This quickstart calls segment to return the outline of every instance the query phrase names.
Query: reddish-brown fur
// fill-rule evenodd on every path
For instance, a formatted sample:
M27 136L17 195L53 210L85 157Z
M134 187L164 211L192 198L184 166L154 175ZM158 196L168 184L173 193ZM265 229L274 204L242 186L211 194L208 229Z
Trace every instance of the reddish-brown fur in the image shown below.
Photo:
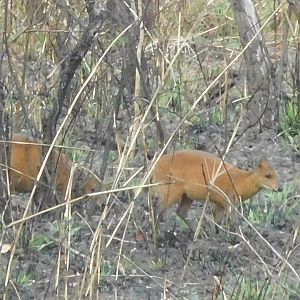
M11 137L13 142L20 142L24 144L11 143L10 162L11 174L10 179L13 189L19 192L30 192L33 187L42 163L43 158L42 153L42 142L41 140L35 139L22 134L15 134ZM66 155L55 149L54 149L50 157L56 169L55 176L55 186L60 192L65 193L67 189L72 166L72 162ZM93 192L96 188L98 182L93 176L84 183L82 190L85 193Z
M214 213L215 220L218 224L222 220L225 211L228 211L230 204L228 200L234 203L248 199L264 188L273 190L277 190L279 183L278 176L267 160L262 160L256 169L249 171L242 170L228 163L223 163L221 159L216 156L202 151L188 150L186 151L178 151L170 154L164 155L160 158L152 174L152 183L162 183L154 188L154 193L158 196L160 203L161 211L163 211L175 203L180 203L177 212L181 217L185 218L187 211L190 207L193 200L205 201L207 199L215 204Z

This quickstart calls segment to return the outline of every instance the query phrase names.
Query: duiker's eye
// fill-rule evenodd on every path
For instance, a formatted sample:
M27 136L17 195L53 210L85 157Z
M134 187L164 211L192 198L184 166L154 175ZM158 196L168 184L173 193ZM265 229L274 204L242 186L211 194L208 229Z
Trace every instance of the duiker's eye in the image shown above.
M273 175L269 173L270 174L266 174L265 176L268 180L269 179L273 178Z

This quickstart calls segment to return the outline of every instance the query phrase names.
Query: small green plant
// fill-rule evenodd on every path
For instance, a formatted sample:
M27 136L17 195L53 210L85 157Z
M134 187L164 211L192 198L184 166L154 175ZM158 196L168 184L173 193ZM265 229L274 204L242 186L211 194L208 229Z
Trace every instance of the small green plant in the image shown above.
M108 257L102 257L101 264L100 269L101 267L101 276L108 277L115 275L117 271L117 263L118 265L118 272L121 273L126 274L124 273L130 274L134 266L133 265L130 259L131 258L121 258L119 261L118 257L115 257L115 259L109 260L105 259Z
M57 240L60 240L62 235L63 236L68 233L72 237L76 236L81 229L82 227L74 224L73 220L70 221L58 222L51 223L50 228L50 236L57 237ZM41 233L37 234L34 238L30 240L29 244L29 248L35 251L40 251L46 248L50 248L54 246L56 243L56 238L52 238L47 235L48 234Z
M252 299L259 300L281 300L298 299L299 295L299 283L292 281L290 275L284 275L280 276L277 280L273 280L258 273L254 272L254 274L250 271L251 276L246 276L242 274L238 277L234 285L234 289L231 291L231 295L227 299L236 300L248 300Z
M279 210L284 213L285 217L288 219L293 217L293 213L297 207L300 207L295 200L294 204L290 205L290 197L294 192L294 187L290 184L285 184L280 192L267 192L261 195L257 196L260 201L249 201L244 204L245 211L248 213L248 217L249 221L255 224L259 224L270 225L274 224L274 220L276 219L276 215Z
M108 159L108 161L113 162L117 160L118 158L118 156L116 152L111 151L109 154Z
M77 149L68 149L68 151L66 151L73 162L79 162L83 160L82 158L84 157L84 151Z
M297 152L300 150L300 111L298 103L294 101L289 101L286 106L285 113L280 123L280 127L283 132L283 135L286 140L295 148Z
M235 288L231 295L230 299L235 300L250 300L254 299L258 300L277 299L289 299L287 294L287 298L281 298L285 293L281 285L273 283L269 278L255 278L255 279L243 276L241 276L238 280L236 284Z
M115 274L116 269L115 268L111 263L110 261L103 259L101 266L101 275L104 276L113 276L111 275Z
M82 228L82 226L75 223L74 220L70 219L72 220L65 220L61 222L55 222L51 224L50 231L53 236L61 236L66 234L66 233L70 234L70 236L74 238L80 231Z
M211 123L216 124L220 124L222 121L223 120L222 113L219 108L215 107L214 107L210 115L209 114L209 119Z
M178 81L167 89L162 93L160 94L159 98L159 102L162 107L167 107L173 112L181 112L185 105L183 104L185 103L184 98L184 86L182 82Z
M182 105L184 97L184 86L182 82L178 81L173 87L172 91L169 92L171 93L170 98L168 104L168 106L174 110L176 112L181 112L182 110Z
M164 259L160 257L159 257L154 261L156 262L152 261L153 265L153 269L156 271L160 271L164 269L166 267L166 263Z
M182 231L190 230L188 225L187 224L182 218L177 215L176 216L176 221L178 221L181 232Z
M17 284L24 288L29 286L31 284L33 277L33 273L31 272L21 272L17 275L16 282Z
M34 237L34 238L30 240L29 244L29 248L35 251L40 251L45 248L48 248L54 244L54 241L49 238L46 234L39 234Z

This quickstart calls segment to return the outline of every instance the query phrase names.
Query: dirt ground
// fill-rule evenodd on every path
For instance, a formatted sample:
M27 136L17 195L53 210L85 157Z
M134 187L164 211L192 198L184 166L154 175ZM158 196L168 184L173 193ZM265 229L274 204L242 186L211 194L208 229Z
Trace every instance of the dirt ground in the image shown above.
M274 207L273 221L268 224L250 225L240 217L235 232L230 232L225 229L215 234L211 223L209 210L203 222L204 233L194 241L192 236L175 216L175 206L165 214L161 227L161 234L157 241L157 261L154 254L154 246L150 228L148 207L145 192L136 201L131 202L126 194L112 196L108 214L99 227L99 221L103 211L97 207L89 216L78 207L73 207L71 224L72 232L69 249L67 245L66 224L61 221L58 213L45 214L28 223L22 238L22 246L17 247L12 276L18 282L17 286L10 285L10 299L17 299L16 289L22 299L62 299L65 293L75 299L84 299L90 284L94 293L89 295L88 299L226 299L265 299L300 299L300 259L299 234L295 234L293 227L300 215L298 198L299 190L298 178L300 159L273 130L258 133L254 130L245 133L231 148L226 160L240 167L246 168L253 167L260 158L268 158L279 174L282 186L293 182L294 190L288 196L286 207L279 205ZM194 128L189 131L197 147L215 153L214 144L224 145L222 127L215 126L202 129L200 134ZM27 246L33 232L35 237L42 233L49 236L52 243L38 251ZM264 199L265 191L251 199L251 209L255 212L264 212L267 208ZM188 217L196 223L201 214L202 203L194 203ZM90 248L98 227L101 248ZM9 253L2 255L1 266L4 271L7 266ZM5 236L8 243L15 234L11 228L6 230ZM21 202L28 199L28 195L18 195L14 198ZM30 279L22 282L23 274L30 274ZM142 227L143 235L138 231L135 223ZM101 274L96 272L97 266L101 269ZM132 206L132 217L128 218ZM70 266L65 265L68 257ZM141 166L135 164L135 171ZM2 274L1 281L5 280Z

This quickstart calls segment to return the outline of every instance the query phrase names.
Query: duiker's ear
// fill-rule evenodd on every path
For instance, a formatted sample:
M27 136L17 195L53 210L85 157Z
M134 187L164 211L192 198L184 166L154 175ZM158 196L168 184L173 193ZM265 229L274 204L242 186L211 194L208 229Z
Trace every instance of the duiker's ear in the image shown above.
M266 169L270 169L271 167L269 162L265 159L264 159L260 161L258 167L261 168Z

